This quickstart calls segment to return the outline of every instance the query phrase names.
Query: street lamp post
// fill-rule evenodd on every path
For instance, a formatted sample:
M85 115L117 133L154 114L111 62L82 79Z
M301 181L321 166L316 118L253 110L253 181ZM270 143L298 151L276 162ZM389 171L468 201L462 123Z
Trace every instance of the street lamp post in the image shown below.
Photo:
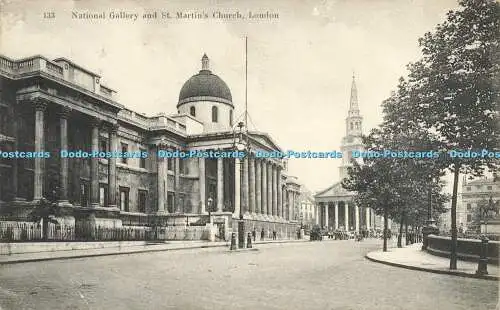
M422 230L423 237L423 241L422 250L426 250L428 246L428 236L431 234L437 234L439 231L436 225L435 224L436 221L432 218L432 187L433 179L431 176L428 195L428 219L426 225Z
M208 206L209 220L210 224L212 224L212 218L211 213L212 209L213 199L212 197L209 197L207 201Z
M239 215L238 226L238 248L244 248L245 238L245 233L243 215L243 209L245 206L240 203ZM236 149L240 152L248 152L248 142L243 137L243 127L245 126L243 122L238 123L239 132L237 142L235 138L235 145ZM243 168L244 162L243 158L239 160L240 182L240 189L243 184L244 179ZM245 199L241 199L241 202L245 202Z

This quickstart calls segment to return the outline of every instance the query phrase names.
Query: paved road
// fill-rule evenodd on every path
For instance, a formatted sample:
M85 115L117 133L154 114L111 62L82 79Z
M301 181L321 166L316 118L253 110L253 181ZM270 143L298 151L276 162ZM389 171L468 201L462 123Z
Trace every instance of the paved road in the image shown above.
M221 248L151 253L32 263L0 266L0 304L3 309L208 309L357 309L468 309L495 309L498 296L498 282L465 278L414 271L383 265L365 260L363 254L380 246L373 241L324 241L311 243L260 245L258 251L231 253Z

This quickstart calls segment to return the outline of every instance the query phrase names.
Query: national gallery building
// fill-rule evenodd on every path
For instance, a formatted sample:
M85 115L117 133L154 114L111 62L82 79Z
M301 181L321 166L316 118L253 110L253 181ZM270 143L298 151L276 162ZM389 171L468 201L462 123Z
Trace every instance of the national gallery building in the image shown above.
M248 230L277 231L279 238L295 233L298 221L300 185L297 179L287 174L287 162L276 158L257 158L251 154L258 150L270 152L282 150L267 133L247 130L235 121L234 106L230 89L222 79L211 71L208 57L203 55L201 70L185 82L179 94L176 115L146 116L128 109L115 100L115 91L102 83L101 77L65 58L51 60L41 56L15 60L0 55L0 217L19 221L44 198L56 202L65 224L69 225L84 221L93 221L95 225L104 227L145 226L152 217L160 218L167 226L192 224L209 221L209 211L213 221L224 225L227 234L234 227L234 222L242 217ZM167 158L157 155L159 151L234 151L242 139L249 154L243 158ZM60 156L60 150L75 150L147 154L147 156L98 158L71 158ZM30 159L12 155L15 151L39 154L49 151L50 156L36 156Z

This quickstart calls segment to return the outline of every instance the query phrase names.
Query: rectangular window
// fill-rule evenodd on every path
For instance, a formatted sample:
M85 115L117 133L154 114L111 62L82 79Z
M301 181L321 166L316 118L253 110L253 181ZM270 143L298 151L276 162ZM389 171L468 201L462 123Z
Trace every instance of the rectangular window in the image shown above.
M174 169L174 165L173 158L168 158L167 161L168 171L173 171Z
M107 152L108 150L108 143L106 139L101 139L100 142L100 151L103 152Z
M471 187L467 187L467 189L466 187L467 191L471 191Z
M187 162L183 159L179 159L179 163L180 167L179 168L180 174L188 174L189 172Z
M124 153L128 152L128 144L124 143L121 143L121 152L123 153L121 158L121 162L124 164L127 164L127 158L123 155L125 155Z
M488 191L489 190L492 190L492 186L487 186Z
M174 193L170 192L168 192L167 195L167 208L169 213L173 213L175 212L174 207Z
M472 215L471 214L467 214L467 222L471 222L472 220Z
M100 197L100 205L103 207L107 206L108 204L107 200L108 196L108 185L106 184L100 184L99 199Z
M82 207L89 207L90 195L89 189L89 185L87 181L81 181L80 190L80 203Z
M3 107L0 107L0 133L7 134L7 123L8 125L7 119L8 113L7 108Z
M120 210L127 212L129 211L129 188L125 187L121 187L119 188L120 198Z
M143 190L139 190L138 193L138 211L144 213L146 213L147 205L147 191Z
M140 159L140 168L146 169L146 158L145 158L141 156ZM141 147L140 152L143 153L147 152L147 150L143 148L142 149Z
M467 205L467 211L470 211L471 209L471 205L469 202Z

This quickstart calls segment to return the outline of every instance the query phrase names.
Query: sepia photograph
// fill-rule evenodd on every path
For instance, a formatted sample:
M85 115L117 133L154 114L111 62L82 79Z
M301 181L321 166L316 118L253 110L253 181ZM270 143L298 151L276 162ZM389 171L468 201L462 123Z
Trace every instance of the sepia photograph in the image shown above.
M383 309L500 310L500 3L495 0L104 0L0 0L0 310L41 309L311 309L340 310Z

